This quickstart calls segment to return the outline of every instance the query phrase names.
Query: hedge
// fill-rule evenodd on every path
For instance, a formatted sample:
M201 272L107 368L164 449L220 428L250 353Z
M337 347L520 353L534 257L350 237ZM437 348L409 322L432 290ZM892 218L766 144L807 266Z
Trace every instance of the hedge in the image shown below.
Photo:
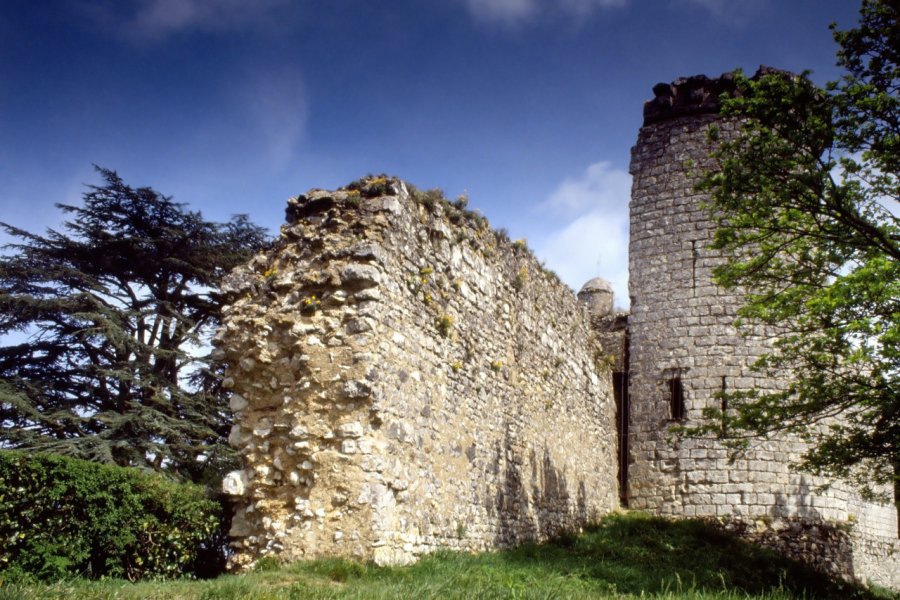
M8 578L25 574L46 580L77 576L94 578L117 577L131 579L211 575L220 570L224 560L223 507L218 501L208 498L201 487L174 483L158 475L132 469L104 465L57 455L0 451L0 571L5 571Z

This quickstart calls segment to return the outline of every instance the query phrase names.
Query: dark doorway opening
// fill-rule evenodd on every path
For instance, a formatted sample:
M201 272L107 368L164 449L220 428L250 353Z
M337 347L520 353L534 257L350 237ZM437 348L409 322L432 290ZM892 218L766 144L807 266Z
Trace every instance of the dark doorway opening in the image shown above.
M613 392L616 405L616 417L618 440L618 476L620 503L624 507L628 506L627 484L628 480L628 456L629 452L628 445L629 408L628 387L628 372L613 372Z

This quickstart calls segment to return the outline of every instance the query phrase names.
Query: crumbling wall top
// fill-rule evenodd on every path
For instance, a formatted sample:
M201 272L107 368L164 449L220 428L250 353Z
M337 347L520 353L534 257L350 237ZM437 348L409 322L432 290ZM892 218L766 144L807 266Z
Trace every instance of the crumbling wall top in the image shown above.
M645 125L689 115L717 113L720 107L720 99L724 93L735 98L740 94L735 79L735 72L727 72L714 79L703 75L679 78L670 83L658 83L653 87L654 99L645 102L643 112ZM753 76L754 80L768 74L777 73L791 74L783 70L761 65Z
M719 78L710 78L704 75L698 75L677 79L671 83L658 83L653 88L654 98L644 103L644 125L688 115L719 112L720 103L719 99L722 94L734 94L737 90L734 80L734 73L723 73Z
M493 231L480 213L466 209L467 197L447 200L439 190L420 191L394 177L373 174L334 191L315 189L289 200L279 241L230 276L223 287L231 300L215 340L227 366L223 385L231 390L235 424L228 440L242 456L242 468L227 476L222 488L234 498L231 565L245 569L266 554L288 561L319 556L341 556L399 565L438 549L482 550L549 538L582 526L617 507L615 409L611 377L590 329L587 311L557 276L543 267L523 240L511 241L503 231Z

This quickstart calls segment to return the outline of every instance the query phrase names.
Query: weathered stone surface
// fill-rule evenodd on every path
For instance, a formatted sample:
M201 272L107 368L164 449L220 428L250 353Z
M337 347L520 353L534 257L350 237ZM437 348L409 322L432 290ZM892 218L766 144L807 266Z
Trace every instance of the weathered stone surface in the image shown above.
M248 404L244 398L238 394L233 394L229 402L230 409L234 412L238 412L242 411L247 408Z
M708 127L715 123L723 140L734 134L737 124L717 116L718 93L734 89L729 76L714 80L700 76L653 88L657 98L645 107L645 124L632 151L631 172L633 176L629 260L629 291L632 301L628 322L629 394L630 401L628 506L671 516L715 517L750 526L734 526L737 531L754 531L760 523L775 522L766 534L753 538L843 575L900 588L900 546L897 542L897 517L894 505L866 502L846 484L791 471L787 463L795 461L806 448L800 440L784 436L757 443L733 464L726 449L712 440L690 439L671 444L667 430L673 425L671 380L680 380L687 423L697 423L705 408L722 408L716 393L722 390L775 390L784 385L750 368L779 332L760 329L744 337L732 326L742 297L714 285L711 271L724 259L708 247L714 230L702 205L706 198L694 188L700 175L711 165Z
M289 202L290 221L275 249L232 274L241 283L217 338L235 394L236 423L230 442L241 450L247 481L230 474L227 487L240 493L239 525L234 528L235 566L247 566L262 555L275 554L285 560L324 555L354 556L384 564L402 564L440 548L485 549L543 539L580 526L617 507L614 416L608 372L591 333L588 313L564 284L544 270L523 244L513 244L484 225L482 218L438 200L412 196L400 180L375 178L349 190L313 191Z
M243 470L236 470L227 474L223 480L222 491L226 494L234 496L243 496L249 484L249 479Z
M349 264L341 270L341 277L344 282L348 284L355 284L366 287L376 286L380 281L381 276L379 271L376 267L368 265Z
M588 283L577 302L569 290L542 268L526 248L490 230L479 216L427 194L412 194L401 180L371 177L338 191L313 190L288 202L287 223L276 246L233 272L222 288L231 296L214 355L229 366L222 386L232 390L236 422L228 441L240 451L245 468L229 475L222 486L240 499L232 529L235 567L245 567L268 553L287 560L323 555L353 556L383 564L403 564L439 548L478 550L543 539L583 524L617 507L619 491L631 507L666 515L714 519L729 530L840 575L900 589L900 550L894 506L867 502L845 484L791 472L787 465L805 450L800 440L782 436L761 442L736 461L716 441L689 439L672 443L668 428L678 420L694 421L717 404L719 390L778 389L782 385L750 369L775 332L759 329L744 337L732 326L741 298L712 284L711 271L723 259L707 248L713 232L694 183L709 161L708 126L715 123L726 140L737 125L718 117L718 95L734 91L733 78L698 76L656 86L632 158L630 313L613 313L611 288L600 279ZM676 388L684 398L683 414L672 414ZM626 490L616 489L616 467L627 480ZM618 415L611 388L620 392Z

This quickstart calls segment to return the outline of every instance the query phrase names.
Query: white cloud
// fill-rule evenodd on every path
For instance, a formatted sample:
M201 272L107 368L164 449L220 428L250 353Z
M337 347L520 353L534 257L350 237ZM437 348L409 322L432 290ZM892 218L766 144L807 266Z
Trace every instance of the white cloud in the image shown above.
M244 79L235 91L237 101L240 105L240 112L246 116L246 130L242 126L241 136L252 141L254 154L262 155L271 167L278 170L291 163L305 134L308 112L308 98L303 78L297 71L287 69L281 70L275 69L255 73Z
M577 291L588 280L599 276L611 282L615 292L616 306L628 307L627 281L628 277L628 202L630 197L631 177L623 171L611 167L609 163L601 162L589 166L579 178L564 180L541 207L568 217L566 224L551 232L535 244L536 254L568 284Z
M134 0L130 2L111 3L98 0L82 9L103 25L114 30L119 36L133 40L158 40L179 32L193 30L222 32L257 28L277 24L282 10L291 6L290 0L255 0L251 2L244 0Z
M540 15L555 11L581 18L586 17L598 10L624 6L630 0L464 0L471 14L478 20L483 22L498 23L502 25L516 25L536 18Z
M561 183L544 204L548 208L557 211L561 210L569 214L578 214L594 208L601 207L612 209L618 206L622 199L621 195L624 189L626 202L630 194L631 178L626 172L612 168L609 162L602 161L589 166L581 177L576 179L568 178Z

